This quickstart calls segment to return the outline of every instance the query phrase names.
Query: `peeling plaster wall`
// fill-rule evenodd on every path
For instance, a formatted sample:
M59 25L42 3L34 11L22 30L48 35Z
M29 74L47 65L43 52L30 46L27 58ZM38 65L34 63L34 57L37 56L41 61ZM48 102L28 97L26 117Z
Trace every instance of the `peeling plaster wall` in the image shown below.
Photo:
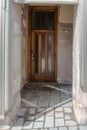
M21 23L22 38L22 41L21 45L22 43L21 57L21 90L25 84L26 83L28 82L28 6L22 6L22 10Z
M21 104L21 97L20 92L23 86L26 82L28 72L27 69L27 62L28 64L27 55L28 57L27 52L28 52L27 49L28 43L27 45L28 37L27 39L28 35L26 33L28 30L25 23L24 19L26 19L26 16L22 13L24 13L23 9L24 9L23 5L17 4L12 3L12 1L10 1L10 7L8 12L7 12L9 15L9 22L10 26L9 31L9 46L8 44L9 50L9 69L10 69L8 74L9 78L9 84L7 90L8 92L6 93L8 96L6 104L8 108L6 111L6 122L9 124L14 120L19 108ZM26 9L25 8L25 13L27 16L28 10L26 14ZM28 20L28 17L27 18Z
M82 23L82 32L81 30L82 34L81 32L82 36L82 40L80 41L82 41L81 46L81 86L84 92L86 91L87 93L87 28L86 30L87 24L87 19L86 15L87 9L87 1L83 1L82 4L82 8L81 12L82 16L82 21L81 19Z
M81 70L82 54L81 52L83 51L81 47L83 43L83 47L84 46L84 42L82 40L82 31L83 33L82 18L83 16L82 11L83 9L82 2L84 2L83 0L79 0L79 5L74 7L74 26L73 31L74 29L73 35L74 33L73 42L73 99L74 97L73 102L74 110L77 121L82 124L87 124L87 94L85 91L84 93L81 87L81 79L82 81ZM87 69L86 67L85 69ZM86 18L86 15L85 16Z
M10 93L9 98L10 98L9 101L10 106L9 107L8 117L10 117L9 121L10 119L11 121L13 120L15 115L16 115L17 111L20 106L21 102L20 92L21 82L21 41L22 41L21 37L22 39L21 35L22 37L21 32L21 15L22 11L21 9L21 5L14 4L10 2L10 26L9 30L10 34L9 34L10 36L9 43L10 41L9 45L10 43L9 47L10 45L9 52L9 58L10 62L9 60L10 71L8 75L10 76L9 79L10 80L9 85L9 95Z
M1 52L1 45L2 39L1 41L2 32L1 25L2 27L2 23L1 16L2 18L1 11L2 13L1 5L2 5L0 0L0 54ZM0 89L1 91L1 71L2 73L1 69L1 65L0 68ZM0 90L0 106L2 105L1 100L1 93L2 93ZM1 55L0 57L0 64L1 62ZM1 113L1 107L0 108L0 115Z
M60 83L71 83L72 79L72 47L73 43L72 45L73 39L73 6L67 5L61 5L59 9L59 17L58 32L58 55L57 66L58 64L57 73L57 81Z

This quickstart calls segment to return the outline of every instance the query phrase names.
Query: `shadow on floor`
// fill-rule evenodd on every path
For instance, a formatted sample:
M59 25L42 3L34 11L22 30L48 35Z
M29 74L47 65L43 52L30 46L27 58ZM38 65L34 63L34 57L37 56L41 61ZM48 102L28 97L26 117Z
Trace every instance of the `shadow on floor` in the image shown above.
M27 119L25 120L31 120L37 118L41 115L46 112L48 112L55 108L64 104L70 101L71 101L72 97L72 86L70 85L54 85L38 84L30 84L32 85L27 85L23 88L22 95L22 108L26 108L28 109L27 114L25 118Z

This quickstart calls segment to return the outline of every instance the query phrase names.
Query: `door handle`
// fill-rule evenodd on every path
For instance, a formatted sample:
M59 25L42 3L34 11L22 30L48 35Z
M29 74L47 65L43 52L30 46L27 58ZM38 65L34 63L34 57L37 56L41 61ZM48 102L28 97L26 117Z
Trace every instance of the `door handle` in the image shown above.
M32 54L32 60L36 59L35 58L35 54L33 52Z

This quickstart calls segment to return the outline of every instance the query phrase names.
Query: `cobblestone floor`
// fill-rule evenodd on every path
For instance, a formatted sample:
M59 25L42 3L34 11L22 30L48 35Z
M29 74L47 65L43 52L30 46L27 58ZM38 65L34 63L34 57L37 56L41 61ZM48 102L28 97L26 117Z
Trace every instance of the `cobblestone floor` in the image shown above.
M75 120L72 107L72 89L71 85L36 85L32 85L30 86L25 86L25 87L22 92L22 105L18 113L18 116L16 121L11 129L12 130L87 130L87 125L82 125L77 123Z

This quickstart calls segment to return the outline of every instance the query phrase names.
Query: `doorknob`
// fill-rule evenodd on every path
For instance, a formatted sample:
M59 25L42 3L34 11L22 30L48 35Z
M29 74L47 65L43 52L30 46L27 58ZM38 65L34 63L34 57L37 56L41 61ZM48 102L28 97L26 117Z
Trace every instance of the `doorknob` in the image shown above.
M33 52L32 54L32 60L36 59L35 58L35 54Z

